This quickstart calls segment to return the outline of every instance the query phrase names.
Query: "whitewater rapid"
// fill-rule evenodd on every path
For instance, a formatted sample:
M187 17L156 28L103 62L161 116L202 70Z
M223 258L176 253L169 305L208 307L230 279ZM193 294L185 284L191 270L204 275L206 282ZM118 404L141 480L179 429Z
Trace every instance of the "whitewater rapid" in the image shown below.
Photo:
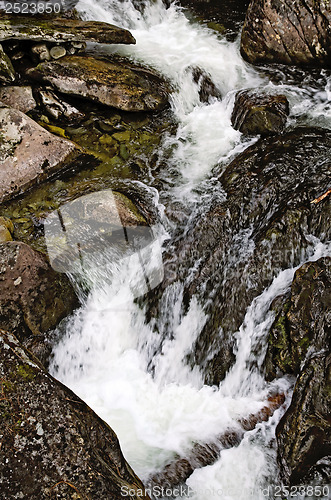
M54 353L51 372L89 404L117 433L126 459L143 480L166 465L176 454L185 455L195 441L205 442L229 428L240 418L259 411L271 390L285 393L289 402L293 380L286 377L268 385L258 370L265 353L268 330L274 318L268 309L274 298L289 289L295 268L282 271L265 291L253 301L237 334L237 352L235 364L219 387L205 386L199 369L189 367L184 360L206 322L203 305L193 296L187 314L182 314L183 286L178 282L167 289L164 298L164 312L161 320L171 325L172 336L161 341L152 326L146 324L144 311L135 303L130 281L138 272L139 263L122 262L108 280L96 273L91 275L92 288L83 305L61 326L66 330ZM190 22L175 2L167 9L161 0L140 3L144 8L137 9L131 0L81 0L77 7L85 18L109 22L129 29L138 41L135 46L115 47L108 50L142 62L157 70L169 80L172 86L171 107L178 122L176 137L164 137L162 148L174 151L168 161L179 175L170 196L192 203L195 188L203 183L214 167L225 163L249 144L231 125L231 114L236 90L258 86L270 92L275 91L275 84L244 62L240 56L238 40L232 43L204 26ZM220 459L213 465L195 471L186 483L190 497L197 500L216 497L225 500L248 499L263 500L267 486L277 483L276 453L274 443L276 426L284 409L278 409L268 422L260 424L252 431L247 433L238 447L222 451ZM330 82L323 89L310 88L300 89L290 85L279 84L292 103L290 120L310 120L321 126L331 117ZM209 75L222 96L221 100L211 98L208 103L200 103L197 83L192 79L192 67L199 67ZM330 247L313 240L301 263L330 254ZM167 236L161 222L158 237L161 243ZM156 198L156 207L160 212L161 221L165 218ZM147 369L153 356L154 373Z

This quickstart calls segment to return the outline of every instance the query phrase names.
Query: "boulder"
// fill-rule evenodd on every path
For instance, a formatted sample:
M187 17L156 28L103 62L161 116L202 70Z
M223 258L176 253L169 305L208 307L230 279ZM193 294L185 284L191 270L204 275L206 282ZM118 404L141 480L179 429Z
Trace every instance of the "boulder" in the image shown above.
M152 72L134 67L130 67L129 63L121 63L92 57L68 56L56 61L42 63L27 71L27 76L35 80L48 83L62 93L81 97L126 111L155 111L165 108L168 102L168 94L165 83Z
M1 394L0 409L1 413L0 436L1 440L0 463L1 492L4 498L28 498L32 500L51 497L73 499L93 498L119 500L123 499L123 491L130 492L130 498L148 500L141 482L124 459L117 437L113 430L102 420L79 398L71 391L47 373L29 351L24 348L12 334L0 330L0 360Z
M252 90L245 90L237 93L231 119L233 127L246 135L257 135L259 134L263 136L280 133L284 130L289 112L289 104L285 95L274 95L262 94Z
M17 109L23 113L30 111L36 107L36 103L32 93L32 88L29 86L9 86L5 87L0 87L0 101L7 106Z
M84 156L82 150L71 141L53 135L47 131L23 113L13 108L0 107L0 203L14 197L25 190L42 181L59 171L68 167L81 160Z
M15 71L12 65L11 61L7 55L4 51L1 44L0 45L0 84L10 84L15 81L16 76Z
M314 65L324 67L330 67L331 61L331 8L329 0L318 1L314 0L252 0L248 9L241 37L241 53L246 60L252 63L279 63L301 65Z
M57 18L55 19L40 19L33 16L27 17L16 15L12 16L9 15L0 17L0 41L13 40L24 40L36 42L68 42L72 41L81 42L93 42L107 44L135 44L135 40L129 31L104 22L90 21L85 21L74 19Z
M330 321L331 299L331 258L322 258L315 262L306 263L296 271L290 293L285 296L277 313L269 335L269 345L265 363L267 379L271 380L280 374L290 373L298 375L302 364L309 350L319 351L325 349L327 342L327 330Z
M282 269L297 265L301 262L303 253L311 246L311 239L305 235L314 235L324 241L330 240L330 195L316 204L310 203L327 190L329 183L329 153L331 145L331 133L325 130L311 129L297 129L278 136L273 136L261 139L237 156L217 179L227 195L225 201L220 201L218 188L215 184L215 198L211 201L209 210L205 213L203 205L190 225L184 240L176 238L168 243L164 256L165 279L157 292L148 297L148 319L159 317L169 286L178 287L177 281L183 283L182 314L187 311L192 297L196 296L205 306L206 321L187 360L191 366L198 365L205 376L206 383L218 385L234 361L234 334L243 322L248 307ZM163 336L173 335L169 321L169 327L162 332ZM188 279L187 274L188 267L191 271Z
M36 251L22 242L9 241L0 245L0 328L15 332L20 340L32 334L38 335L56 326L61 319L69 314L78 304L78 300L69 281L65 275L56 273L51 267L44 254Z

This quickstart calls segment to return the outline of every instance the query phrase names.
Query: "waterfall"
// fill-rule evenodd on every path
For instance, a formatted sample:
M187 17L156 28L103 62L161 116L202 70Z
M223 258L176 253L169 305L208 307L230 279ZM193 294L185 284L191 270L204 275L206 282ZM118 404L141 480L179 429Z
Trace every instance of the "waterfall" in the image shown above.
M242 325L236 334L236 362L219 388L203 385L203 375L197 367L192 368L184 362L206 321L204 307L194 295L184 315L182 307L183 287L178 281L170 285L163 296L163 307L157 335L152 324L146 323L144 310L136 303L130 283L139 270L139 262L122 261L111 273L111 278L91 270L91 291L81 307L60 327L66 331L54 351L51 372L89 404L117 433L125 456L142 480L163 467L177 454L185 455L194 442L206 442L234 425L239 419L259 410L271 390L285 393L289 403L293 380L286 377L268 384L258 370L266 350L267 335L274 316L268 311L272 300L289 289L295 271L292 267L279 273L270 285L249 307ZM173 153L168 161L169 171L176 171L178 175L175 185L165 188L163 195L195 207L197 186L208 199L206 180L216 165L222 166L256 139L249 141L232 128L230 119L236 91L242 88L260 87L271 93L276 85L265 74L254 69L243 61L239 52L239 41L231 42L204 26L189 21L175 1L167 8L161 0L136 2L129 0L81 0L77 7L86 19L105 21L129 29L138 41L135 46L111 47L106 49L142 62L163 74L172 83L171 108L178 122L177 136L163 138L162 148ZM247 432L238 447L222 451L220 459L213 465L195 471L187 481L185 492L176 497L203 500L214 496L223 500L266 498L265 490L277 482L276 453L274 443L276 426L284 410L279 408L268 422L258 424L254 431ZM330 81L318 88L311 87L309 80L302 88L280 82L281 91L290 99L292 123L309 121L323 126L331 120ZM192 68L198 68L208 75L220 93L221 99L210 98L208 103L200 103L198 86L192 77ZM301 263L330 254L330 247L314 240ZM172 332L172 336L162 336L162 325L166 323ZM158 227L160 242L165 238L165 227ZM154 368L152 374L148 368L152 359Z

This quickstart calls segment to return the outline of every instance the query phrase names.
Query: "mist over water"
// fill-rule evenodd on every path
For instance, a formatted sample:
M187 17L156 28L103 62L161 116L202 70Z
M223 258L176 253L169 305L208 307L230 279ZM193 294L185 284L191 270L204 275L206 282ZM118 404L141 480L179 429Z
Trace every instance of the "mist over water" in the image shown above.
M130 283L138 271L139 263L123 261L107 276L92 269L89 279L93 286L83 305L65 322L65 334L55 350L51 368L52 373L88 403L117 432L125 458L143 480L170 462L176 453L185 455L195 441L206 442L235 425L237 420L261 409L270 392L285 392L289 403L293 381L286 377L268 385L260 371L266 349L267 335L274 316L268 310L273 299L289 289L295 268L282 271L268 288L248 308L244 322L236 334L237 344L236 362L219 387L205 386L198 367L191 368L184 362L206 321L204 307L194 295L186 313L182 313L183 285L177 282L168 287L163 297L162 315L158 320L158 334L152 324L146 324L144 310L137 305ZM204 184L215 166L229 161L231 157L246 148L249 142L232 128L230 119L236 90L243 88L260 87L273 92L276 86L263 71L259 73L243 61L239 52L239 41L229 42L208 28L190 22L175 2L167 9L161 0L140 2L139 10L131 0L81 0L76 7L88 19L106 21L129 29L137 40L136 46L117 46L106 50L127 56L156 69L170 81L172 87L171 108L178 122L176 137L163 137L163 149L173 153L167 163L180 174L167 195L193 205L204 197L195 193L196 188L207 189L208 183ZM220 459L213 465L195 471L186 483L190 497L199 500L214 498L229 500L266 498L264 489L277 482L276 453L274 443L276 426L284 410L280 409L266 422L247 433L238 447L222 451ZM317 90L308 86L303 89L284 83L279 84L290 100L292 122L314 120L322 126L331 118L331 83L326 79ZM198 86L192 77L192 67L205 71L220 92L222 99L211 98L208 103L200 103ZM330 253L330 247L314 240L302 261L313 260ZM171 338L162 336L162 323L172 332ZM161 224L158 237L161 243L166 236ZM240 251L250 251L250 238ZM152 360L154 370L148 371ZM162 209L157 204L163 222Z

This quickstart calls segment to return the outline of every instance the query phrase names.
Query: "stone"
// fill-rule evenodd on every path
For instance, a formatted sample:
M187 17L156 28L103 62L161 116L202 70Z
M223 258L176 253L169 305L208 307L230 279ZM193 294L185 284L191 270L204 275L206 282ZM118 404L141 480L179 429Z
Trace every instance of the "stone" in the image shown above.
M38 94L40 106L42 107L44 112L56 120L62 119L71 122L77 122L83 119L85 115L75 107L69 104L62 99L53 92L52 89L46 89L44 90L39 90Z
M311 65L323 67L330 67L331 55L331 5L329 0L318 1L314 0L252 0L249 5L241 37L241 54L248 61L254 64L259 63L277 63L301 65Z
M11 40L26 40L38 42L67 42L71 41L80 42L93 42L107 44L135 44L135 39L129 31L107 23L94 21L85 21L73 19L55 18L57 19L40 19L33 16L27 17L16 15L10 16L3 15L0 19L0 41Z
M12 241L12 234L14 230L14 228L13 224L10 219L9 219L5 217L0 217L0 244L8 241Z
M246 135L257 135L259 134L263 136L282 133L285 127L289 110L289 104L285 95L274 95L262 94L252 90L245 90L237 93L231 119L234 128Z
M55 46L50 49L50 54L51 58L56 60L61 58L65 56L67 52L64 46L58 45L60 46Z
M5 201L21 193L36 184L48 178L56 172L67 167L83 156L83 152L71 141L52 135L26 115L14 108L0 107L0 150L1 154L0 165L0 203Z
M4 498L23 498L36 499L52 497L72 499L95 498L102 500L123 500L123 487L134 500L150 499L144 492L144 486L124 458L116 435L112 429L69 389L49 375L35 357L21 345L13 334L0 330L0 378L1 382L0 421L0 437L1 441L0 464L1 492Z
M68 279L65 275L56 273L50 265L45 255L34 250L24 243L11 241L0 245L0 328L14 332L22 340L31 335L39 335L56 326L62 318L68 315L78 304L78 300Z
M328 316L331 309L331 258L322 258L315 262L308 262L297 270L289 294L285 296L277 313L269 335L269 344L265 364L266 376L269 381L281 374L299 374L301 366L305 359L308 350L313 349L317 352L324 349L327 342L326 329L329 320Z
M74 56L68 56L58 61L43 63L27 71L27 76L35 80L49 83L61 93L84 98L126 111L153 111L160 110L166 107L168 103L168 92L167 85L156 75L150 71L131 65L127 62L123 63L90 57Z
M211 98L221 98L222 96L220 91L219 91L209 75L198 67L189 68L192 70L192 76L195 83L197 82L200 101L203 103L208 103Z
M36 108L36 102L33 96L32 92L32 88L29 86L8 86L6 87L0 87L0 101L7 106L17 109L23 113L26 113Z
M15 71L9 58L5 52L4 51L1 44L0 45L0 84L10 84L15 81L16 75Z
M49 61L51 58L48 48L45 43L40 43L31 47L31 49L32 59L37 63L45 61Z

